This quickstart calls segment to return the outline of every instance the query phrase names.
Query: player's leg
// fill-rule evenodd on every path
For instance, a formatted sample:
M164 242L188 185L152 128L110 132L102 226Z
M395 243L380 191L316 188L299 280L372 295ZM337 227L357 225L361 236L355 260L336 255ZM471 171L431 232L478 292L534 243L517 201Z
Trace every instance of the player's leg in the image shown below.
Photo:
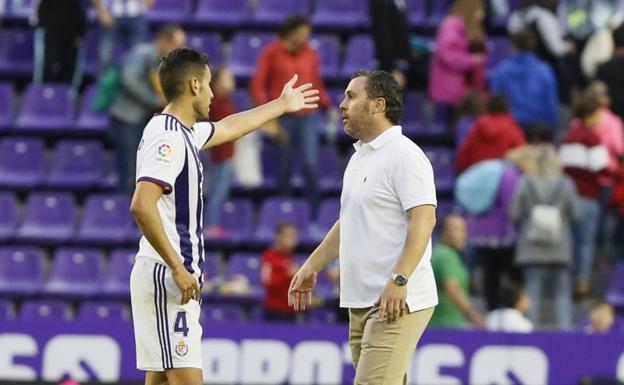
M385 320L381 321L377 319L378 311L368 313L361 344L362 348L359 359L354 384L359 385L405 385L407 370L417 344L432 316L434 307L406 314L397 321L389 324Z
M349 344L354 368L357 369L358 363L360 357L362 337L366 318L366 313L371 310L368 308L366 309L349 309Z
M169 383L165 374L165 372L158 372L148 371L146 372L145 381L145 385L169 385Z
M197 368L174 368L166 371L166 376L169 385L203 385L203 377L202 370Z

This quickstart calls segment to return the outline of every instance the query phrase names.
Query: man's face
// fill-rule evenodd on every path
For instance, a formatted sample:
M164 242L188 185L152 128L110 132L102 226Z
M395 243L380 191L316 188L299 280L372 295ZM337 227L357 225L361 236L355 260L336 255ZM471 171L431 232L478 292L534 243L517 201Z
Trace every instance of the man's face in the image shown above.
M465 222L461 217L457 216L451 216L446 220L445 233L444 235L445 241L448 245L459 251L464 250L466 245L467 239L467 228Z
M365 87L367 81L367 77L358 77L351 80L345 91L345 96L339 107L343 119L344 131L351 137L357 140L361 139L363 131L369 126L372 118L371 107L371 101L368 97Z
M177 30L173 35L168 38L164 37L159 38L157 42L157 48L160 55L166 55L175 49L180 48L186 46L186 33L182 30Z
M296 53L300 51L308 41L311 33L311 26L303 25L298 28L283 38L283 42L284 46L288 52L292 53Z
M275 247L278 251L285 252L293 252L296 247L298 242L298 238L297 229L293 226L287 226L280 231L275 237Z
M201 82L198 93L195 96L193 102L193 106L195 113L197 121L207 120L209 116L210 108L211 101L214 96L210 86L211 76L211 71L207 65L202 79L196 79Z

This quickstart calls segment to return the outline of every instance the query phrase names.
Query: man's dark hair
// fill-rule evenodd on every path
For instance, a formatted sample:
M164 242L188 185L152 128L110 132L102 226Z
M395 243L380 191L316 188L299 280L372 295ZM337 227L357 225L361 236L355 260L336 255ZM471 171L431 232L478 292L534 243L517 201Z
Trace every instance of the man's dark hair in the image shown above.
M545 124L541 123L537 123L529 126L526 130L526 139L529 144L539 144L554 143L553 130L550 126Z
M279 27L277 32L279 37L284 38L285 37L299 28L303 26L311 26L310 21L308 17L304 15L293 15L286 18Z
M522 52L531 52L536 50L537 46L537 40L534 33L530 30L526 29L513 33L510 37L511 42L513 46L517 51Z
M400 124L402 115L404 110L402 99L403 93L394 77L389 72L378 70L362 70L354 73L350 78L353 79L360 77L366 77L366 81L365 88L369 99L382 98L385 100L386 106L385 116L392 124L396 125Z
M281 221L283 222L279 222L274 231L275 235L278 235L282 233L285 229L290 228L296 229L296 227L293 223L285 221Z
M167 101L173 100L181 95L186 87L185 80L191 77L196 77L201 80L204 75L206 66L209 65L209 59L206 54L190 48L176 48L168 54L162 57L159 69L159 79L165 97Z
M176 24L166 24L161 27L157 30L156 37L159 38L172 39L176 32L181 32L183 31L182 27Z
M582 93L579 97L577 97L574 103L574 116L580 119L585 119L589 117L601 108L601 101L600 97L596 92L592 92L592 90L588 89Z
M517 284L512 283L508 283L502 287L499 294L499 298L501 305L505 308L515 308L518 302L524 291L522 287Z
M509 105L507 97L503 94L492 94L488 99L487 105L487 109L488 113L495 114L509 113Z

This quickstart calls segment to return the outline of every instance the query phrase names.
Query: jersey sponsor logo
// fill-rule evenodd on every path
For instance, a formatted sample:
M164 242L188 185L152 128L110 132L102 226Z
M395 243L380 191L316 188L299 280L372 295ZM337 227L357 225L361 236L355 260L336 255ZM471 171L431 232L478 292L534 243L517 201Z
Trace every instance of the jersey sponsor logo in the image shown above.
M171 163L173 156L173 147L168 143L162 143L157 147L156 156L156 161L165 164L169 165Z
M176 346L175 349L175 351L177 355L182 357L186 355L188 352L188 347L185 343L184 340L180 340Z

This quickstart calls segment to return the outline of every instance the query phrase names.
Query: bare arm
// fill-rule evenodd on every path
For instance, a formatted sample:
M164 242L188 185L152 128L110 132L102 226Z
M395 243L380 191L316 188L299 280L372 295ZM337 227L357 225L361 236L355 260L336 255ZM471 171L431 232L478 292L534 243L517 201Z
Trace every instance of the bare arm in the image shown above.
M202 149L210 148L224 143L233 141L255 130L267 122L275 119L286 113L296 112L302 109L317 108L318 94L318 90L312 88L312 83L307 83L296 88L293 88L299 76L295 75L285 86L280 97L274 100L250 110L231 115L215 123L215 133Z
M323 268L337 259L339 254L340 234L340 224L338 219L328 232L320 244L313 252L304 264L305 265L317 273L324 269Z
M463 293L457 280L453 278L446 278L443 283L444 291L455 305L463 312L465 316L473 322L478 328L485 328L485 321L483 317L479 312L475 310L470 301Z
M196 280L183 266L177 254L166 235L160 215L157 208L157 203L163 193L163 188L155 183L141 180L138 184L132 199L130 210L139 227L146 238L162 258L171 270L173 278L180 289L182 293L182 304L186 303L194 296L198 301L200 293L200 289Z

